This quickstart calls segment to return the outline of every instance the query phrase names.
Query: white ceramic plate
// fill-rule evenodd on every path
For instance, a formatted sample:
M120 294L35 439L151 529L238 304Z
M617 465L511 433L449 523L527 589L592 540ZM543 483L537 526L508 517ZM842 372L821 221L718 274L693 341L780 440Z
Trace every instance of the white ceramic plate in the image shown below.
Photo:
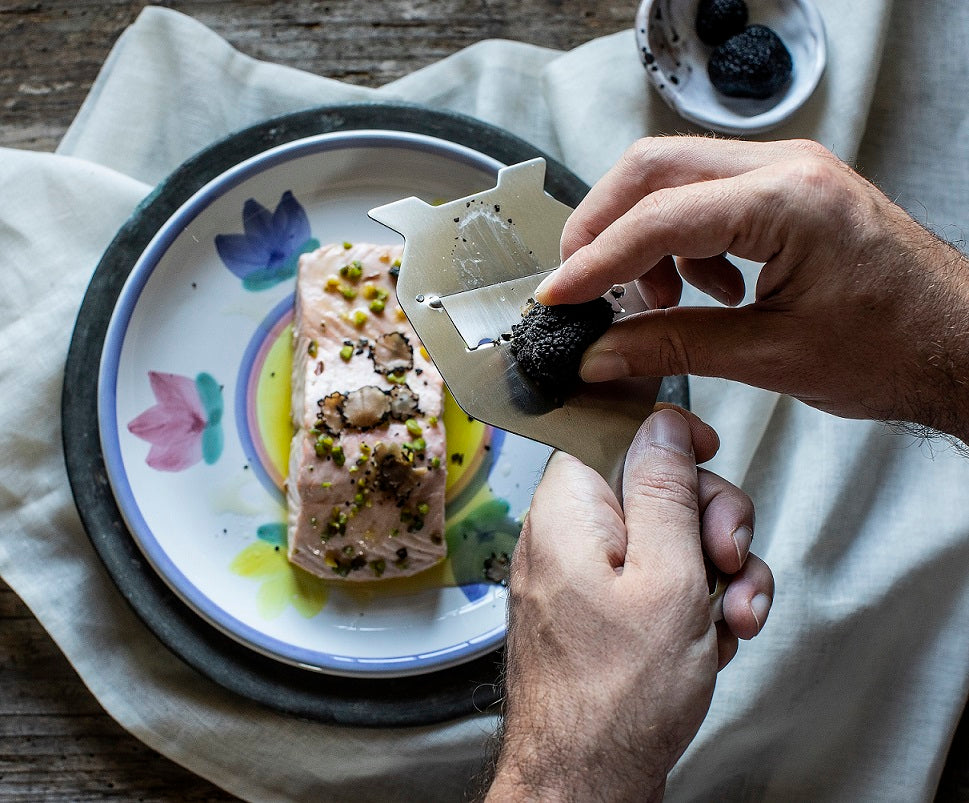
M695 22L699 0L643 0L638 8L635 33L641 60L653 85L667 104L687 120L716 131L736 135L759 133L776 127L793 115L807 100L818 85L826 64L826 41L823 21L814 3L809 0L747 0L749 23L766 25L776 32L792 55L793 73L790 84L775 96L764 100L727 97L714 89L708 78L707 65L712 48L701 42L695 31Z
M285 504L282 491L289 434L288 332L297 254L324 242L399 242L397 235L366 217L368 209L412 194L434 203L493 187L500 162L468 148L420 134L383 131L354 131L324 134L283 145L240 164L202 188L158 232L133 269L113 311L101 360L97 401L101 443L112 489L130 532L152 566L185 603L220 630L258 652L295 665L348 676L393 677L433 671L466 661L497 648L505 634L505 590L483 580L483 558L509 551L549 451L547 447L471 422L452 405L446 420L449 444L448 541L451 555L444 566L405 581L357 586L327 584L291 567L285 559Z

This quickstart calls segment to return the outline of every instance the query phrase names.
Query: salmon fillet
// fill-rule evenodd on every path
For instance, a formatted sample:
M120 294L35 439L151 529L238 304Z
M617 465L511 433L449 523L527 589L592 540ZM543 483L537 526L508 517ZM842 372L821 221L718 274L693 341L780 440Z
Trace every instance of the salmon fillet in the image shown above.
M446 475L446 444L442 417L443 381L396 302L395 277L401 251L399 247L344 243L328 245L300 257L294 314L293 421L297 431L291 445L288 481L288 557L291 562L322 578L368 581L413 575L438 563L446 556L444 498Z

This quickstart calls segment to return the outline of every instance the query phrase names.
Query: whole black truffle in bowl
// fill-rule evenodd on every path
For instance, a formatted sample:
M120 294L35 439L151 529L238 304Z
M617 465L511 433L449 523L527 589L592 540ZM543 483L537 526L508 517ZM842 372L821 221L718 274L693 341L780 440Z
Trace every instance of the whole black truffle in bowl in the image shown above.
M698 36L703 43L713 47L725 41L732 36L743 31L748 22L748 9L744 0L700 0L697 11L695 27Z
M751 25L741 33L731 37L714 49L708 63L708 76L716 90L727 96L760 99L766 99L774 95L790 81L793 68L791 55L782 41L772 29L762 25Z

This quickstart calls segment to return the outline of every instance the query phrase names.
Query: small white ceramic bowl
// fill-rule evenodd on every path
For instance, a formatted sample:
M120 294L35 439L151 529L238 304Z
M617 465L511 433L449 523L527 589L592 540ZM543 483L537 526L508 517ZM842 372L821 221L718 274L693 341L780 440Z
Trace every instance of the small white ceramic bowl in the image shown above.
M699 0L642 0L636 15L636 40L642 62L652 83L666 103L685 119L712 130L737 135L762 132L778 126L804 104L816 87L824 70L827 56L823 20L811 0L747 0L749 11L748 24L762 24L774 29L792 55L793 75L790 84L775 96L764 100L728 97L715 90L708 79L707 64L713 49L701 42L695 31L695 22Z

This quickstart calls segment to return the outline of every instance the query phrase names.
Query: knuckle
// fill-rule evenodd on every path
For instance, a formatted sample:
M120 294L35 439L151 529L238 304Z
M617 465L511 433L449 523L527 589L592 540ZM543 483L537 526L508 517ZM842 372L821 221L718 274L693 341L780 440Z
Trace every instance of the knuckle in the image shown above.
M680 334L674 330L669 330L664 332L659 336L655 345L656 361L663 375L668 376L684 375L693 373L690 354Z
M640 173L655 155L660 139L655 137L644 137L637 140L627 147L620 160L621 169L632 172Z
M638 473L632 477L631 487L626 487L627 505L630 500L657 501L685 509L692 515L696 515L698 508L698 497L695 477L691 474L672 466L652 468L649 472Z
M720 504L724 504L734 510L735 516L743 520L748 520L753 521L754 515L754 505L750 496L739 488L723 479L723 487L714 499Z
M828 148L813 140L801 138L791 140L787 143L793 152L802 156L810 158L832 160L836 160L835 156Z
M832 162L819 160L811 158L801 158L793 161L791 165L791 173L799 188L814 192L822 192L827 193L831 185L831 181L835 174L835 166Z

